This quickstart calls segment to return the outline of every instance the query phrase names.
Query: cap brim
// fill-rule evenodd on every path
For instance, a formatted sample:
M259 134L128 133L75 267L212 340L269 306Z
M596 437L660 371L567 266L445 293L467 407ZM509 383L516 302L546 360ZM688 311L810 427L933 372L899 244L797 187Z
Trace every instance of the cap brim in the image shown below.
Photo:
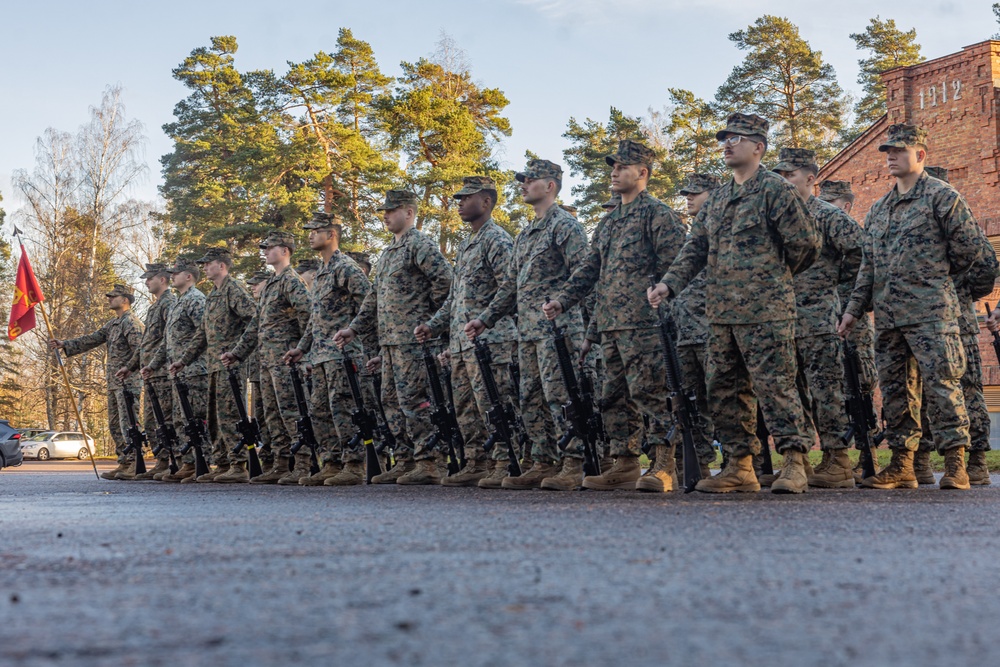
M907 148L910 144L904 143L906 142L897 141L895 142L886 142L880 145L877 149L881 152L887 152L891 148Z
M483 189L473 189L463 188L451 196L455 199L460 199L464 197L479 193Z
M111 298L117 296L122 296L119 294L114 292L110 292L105 294L106 297Z
M685 196L691 194L699 194L704 191L703 189L691 188L685 188L678 191L678 195Z
M530 177L529 175L523 172L516 172L515 175L515 180L522 183L525 182L526 179Z
M776 172L781 172L788 173L793 172L801 168L801 167L785 162L780 162L771 169L771 171Z

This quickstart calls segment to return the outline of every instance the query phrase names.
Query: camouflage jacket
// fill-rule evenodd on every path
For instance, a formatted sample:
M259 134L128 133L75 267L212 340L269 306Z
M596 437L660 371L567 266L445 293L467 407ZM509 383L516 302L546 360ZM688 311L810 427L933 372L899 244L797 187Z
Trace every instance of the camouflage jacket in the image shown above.
M861 264L863 252L863 232L858 224L840 209L812 195L807 202L807 207L815 220L822 239L822 247L813 264L807 269L795 275L793 279L797 306L796 337L835 334L842 312L838 286L841 275L856 275Z
M196 287L192 286L175 301L167 318L164 340L148 365L155 370L167 368L173 361L182 359L186 350L202 331L206 302L206 296ZM208 372L203 353L186 365L178 375L180 377L190 377L204 375Z
M960 332L967 336L978 336L980 329L976 306L977 300L989 295L993 291L1000 267L995 250L984 232L980 229L978 240L982 253L979 258L968 271L954 278L955 289L961 305L962 313L960 320Z
M111 319L95 332L64 341L64 350L67 357L78 355L105 344L107 345L106 366L106 377L109 390L121 389L126 385L134 388L140 381L137 376L130 376L124 385L114 374L123 366L127 367L133 355L139 352L143 330L143 325L130 309L119 316Z
M387 247L381 254L376 267L373 289L364 300L360 311L349 326L362 337L376 329L379 346L393 346L417 344L412 331L420 324L424 323L439 310L448 295L452 280L451 268L433 240L421 231L411 228Z
M524 342L552 338L552 328L541 309L547 298L553 296L585 259L587 251L587 238L581 223L557 204L553 204L546 213L521 232L514 241L513 257L506 275L490 305L477 317L491 328L504 317L516 312L519 337ZM582 333L584 329L580 308L575 306L566 310L555 322L569 334Z
M820 249L821 241L815 222L794 188L781 177L762 168L740 186L733 179L713 191L697 216L685 245L662 280L676 296L706 265L706 310L709 322L717 324L748 324L796 319L793 276L811 265Z
M333 342L333 336L339 330L347 327L358 313L364 300L371 291L371 284L358 264L344 253L336 251L328 262L321 265L316 274L311 294L311 315L304 335L296 346L308 354L309 362L316 364L343 359L342 353ZM361 341L355 339L348 348L348 352L359 359L364 352ZM374 330L366 333L364 348L377 350L377 339Z
M949 184L922 174L909 192L900 195L896 187L873 205L866 218L865 231L866 252L847 311L858 319L872 304L875 312L875 329L886 330L919 323L958 320L961 316L961 309L952 277L969 269L983 253L978 239L979 229L963 197Z
M169 313L177 300L176 295L168 289L151 305L146 314L144 324L144 329L139 349L132 356L127 366L130 371L134 372L145 366L149 366L163 342ZM166 368L155 368L153 377L166 377Z
M514 240L508 233L490 219L475 233L460 243L456 256L453 280L449 294L443 305L427 323L436 336L448 333L450 350L454 355L474 347L462 330L466 323L489 305L507 273L513 250ZM486 342L500 344L516 340L516 328L511 317L503 317L481 336Z
M702 269L671 303L671 312L674 319L678 335L677 346L691 345L703 345L708 342L711 330L706 314L706 269Z
M676 213L665 204L643 191L629 204L621 205L599 223L582 263L576 267L562 291L554 297L566 308L576 305L593 290L596 295L593 316L597 332L651 328L658 326L657 314L647 302L646 293L650 276L659 277L667 270L684 243L686 230Z
M253 298L248 291L229 275L219 287L214 287L206 298L202 326L179 360L186 365L190 364L203 354L208 372L218 372L226 370L219 359L220 354L233 348L256 313L256 308Z
M298 344L307 331L311 311L310 296L305 284L294 270L289 265L281 273L271 276L265 283L260 297L259 308L231 352L241 360L247 359L256 348L260 363L269 367L281 365L283 355Z

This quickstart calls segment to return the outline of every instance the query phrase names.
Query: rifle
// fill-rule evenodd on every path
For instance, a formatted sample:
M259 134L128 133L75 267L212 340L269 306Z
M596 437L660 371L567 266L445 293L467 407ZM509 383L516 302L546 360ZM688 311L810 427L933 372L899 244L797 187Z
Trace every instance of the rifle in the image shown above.
M448 469L449 475L454 475L465 466L464 447L459 446L459 452L456 452L455 441L461 437L458 431L457 423L453 409L447 404L443 389L437 360L428 347L423 345L423 360L427 370L433 406L431 421L435 428L435 432L428 444L428 448L433 448L440 442L447 442L448 452Z
M235 368L231 368L228 372L229 383L237 408L240 419L236 426L240 436L240 442L232 448L232 454L237 454L245 447L248 453L249 471L249 477L252 478L263 474L262 468L258 453L258 445L261 441L260 429L256 418L250 417L247 410L244 393L240 383L238 372Z
M189 386L178 377L174 382L185 420L184 430L189 442L181 449L180 454L184 455L193 448L195 455L195 478L210 472L204 456L204 445L210 441L204 421L195 416L189 400Z
M352 411L351 420L358 430L357 434L353 437L349 445L352 448L356 447L359 441L364 443L366 458L366 483L370 484L373 477L383 472L378 453L373 442L374 434L378 424L374 411L366 408L360 384L358 368L351 356L347 352L343 352L343 364L356 408Z
M145 462L143 456L143 445L146 440L145 434L139 429L136 417L135 408L135 398L129 389L124 388L123 393L126 411L128 426L126 433L126 439L127 445L124 451L126 455L130 452L134 452L135 456L135 475L145 474L146 470Z
M492 357L488 344L477 337L473 339L475 350L475 355L486 389L487 394L492 406L486 413L486 422L492 432L482 447L489 453L498 441L506 445L508 454L508 472L511 477L520 477L522 473L513 442L513 433L515 418L515 412L509 402L505 403L501 397L492 368Z
M530 442L523 419L519 411L520 407L520 372L517 360L510 362L507 366L508 374L518 401L517 409L515 409L514 414L515 419L514 424L515 431L521 448L521 456L522 460L530 459Z
M756 435L761 445L761 474L766 475L774 475L773 464L769 440L770 434L765 422L763 413L758 398L756 429Z
M878 427L878 420L874 410L872 396L861 384L860 361L856 346L847 339L843 340L845 372L848 392L846 399L846 406L849 419L849 426L842 440L848 445L852 436L859 452L863 478L871 477L876 474L875 463L875 450L882 437L878 435L873 443L869 435L870 431Z
M174 451L177 440L177 434L172 424L167 423L153 383L146 382L147 393L157 425L156 436L158 446L152 449L152 453L155 458L166 447L168 451L169 461L169 469L171 474L177 473L178 468Z
M392 467L391 463L394 458L394 451L397 445L395 437L388 425L387 419L381 397L381 376L377 374L372 375L373 392L377 410L377 416L381 418L377 425L377 429L379 436L379 443L376 447L376 453L380 455L385 454L385 465L384 469L388 470Z
M667 388L671 406L681 430L683 453L683 481L685 493L692 492L701 477L694 441L694 423L698 416L696 397L684 393L681 381L681 368L676 346L677 333L675 324L668 308L657 308L660 325L658 329L665 359ZM652 287L657 285L657 277L650 275L649 280Z
M1000 333L996 332L991 332L993 338L992 342L993 348L998 360L1000 360ZM988 302L984 302L987 314L988 317L992 316L992 311L990 307Z
M294 364L290 364L289 368L299 416L297 423L298 436L295 443L291 445L290 452L293 456L304 446L309 446L311 453L311 474L315 474L319 471L318 456L318 444L316 440L306 398L302 379L298 367Z
M584 476L597 476L601 474L599 457L597 453L596 442L602 430L599 420L600 416L594 406L592 393L585 393L578 382L564 330L551 319L550 323L553 333L553 341L557 354L558 362L569 399L567 403L562 406L563 418L569 428L557 445L564 451L575 436L583 442L584 464Z

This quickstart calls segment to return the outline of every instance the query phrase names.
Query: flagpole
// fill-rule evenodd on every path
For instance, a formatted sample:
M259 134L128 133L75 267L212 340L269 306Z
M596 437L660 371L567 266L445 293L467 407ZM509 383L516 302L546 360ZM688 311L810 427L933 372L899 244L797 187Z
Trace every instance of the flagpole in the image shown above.
M54 353L71 403L77 420L78 427L83 437L95 475L99 481L101 479L96 466L96 462L93 455L93 450L88 439L83 421L75 398L74 398L68 375L58 349L53 349ZM47 329L50 339L55 339L49 318L43 301L39 301L38 306L40 307ZM20 236L20 232L15 225L14 234L17 238L23 252L23 241Z

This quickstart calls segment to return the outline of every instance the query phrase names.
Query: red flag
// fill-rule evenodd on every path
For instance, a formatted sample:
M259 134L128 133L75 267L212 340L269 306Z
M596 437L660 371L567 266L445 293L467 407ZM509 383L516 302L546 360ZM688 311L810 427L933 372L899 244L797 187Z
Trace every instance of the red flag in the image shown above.
M20 259L17 268L13 301L11 309L8 333L9 339L13 340L23 333L30 330L36 326L36 321L34 307L45 299L31 267L25 248L22 243Z

